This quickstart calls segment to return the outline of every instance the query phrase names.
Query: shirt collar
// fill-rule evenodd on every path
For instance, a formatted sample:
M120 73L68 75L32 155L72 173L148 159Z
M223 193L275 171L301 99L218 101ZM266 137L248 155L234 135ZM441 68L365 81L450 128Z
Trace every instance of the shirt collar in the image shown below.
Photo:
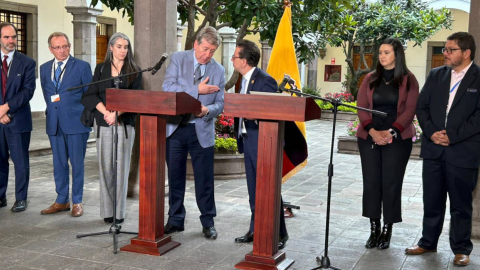
M248 86L248 82L249 82L252 75L256 67L252 67L243 77L243 79L244 77Z
M13 56L15 52L15 50L12 50L14 51L7 53L9 54L6 54L1 50L0 49L1 53L1 59L0 61L3 61L4 55L8 55L7 62L10 63L10 62L13 58Z
M459 77L463 77L466 73L473 63L473 61L471 61L471 63L466 67L464 69L457 73L458 72L454 72L456 71L452 69L452 75L453 75L458 78Z
M68 61L70 56L68 56L67 59L66 59L62 61L61 61L62 63L62 68L61 66L62 70L66 65L66 64ZM58 61L55 57L54 61L55 63L55 67L59 66L58 65L59 59Z

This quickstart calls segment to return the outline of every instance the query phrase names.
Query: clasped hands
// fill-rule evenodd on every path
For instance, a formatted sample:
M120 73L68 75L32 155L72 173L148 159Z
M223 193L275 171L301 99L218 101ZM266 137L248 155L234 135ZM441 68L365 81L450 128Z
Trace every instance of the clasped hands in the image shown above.
M435 144L443 146L448 146L450 143L448 136L446 133L446 130L442 130L434 133L430 138Z
M386 145L390 143L392 143L392 139L393 137L391 133L387 130L378 131L373 128L372 127L369 131L370 136L371 136L374 143L381 146Z
M0 106L0 123L3 124L8 124L10 122L10 118L7 114L8 110L9 112L9 107L7 102L6 104Z
M115 119L115 111L107 111L106 115L105 113L104 115L104 119L109 126L111 126L116 124Z

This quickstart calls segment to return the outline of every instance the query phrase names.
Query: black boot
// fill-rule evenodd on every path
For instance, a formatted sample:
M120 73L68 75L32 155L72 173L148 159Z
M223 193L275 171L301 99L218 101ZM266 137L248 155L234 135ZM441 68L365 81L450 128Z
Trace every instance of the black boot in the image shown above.
M380 249L388 249L390 244L390 241L392 233L392 229L393 223L386 223L388 224L384 224L382 232L378 240L378 244L377 248Z
M365 247L368 249L369 249L373 248L377 246L377 241L381 233L380 227L380 220L378 219L370 219L371 227L371 233L369 238L366 243Z

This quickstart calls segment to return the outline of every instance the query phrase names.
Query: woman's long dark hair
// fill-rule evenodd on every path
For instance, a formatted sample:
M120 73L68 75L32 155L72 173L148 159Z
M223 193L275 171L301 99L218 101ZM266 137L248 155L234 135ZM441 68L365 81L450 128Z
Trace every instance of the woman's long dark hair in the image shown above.
M386 44L390 45L393 47L395 58L395 69L394 74L393 83L395 87L400 87L402 83L404 76L410 73L406 65L405 55L402 43L398 39L392 38L386 38L381 45ZM376 69L369 84L371 90L372 89L379 86L383 79L383 72L384 68L378 60L377 64ZM410 80L407 80L407 85L406 89L409 90Z

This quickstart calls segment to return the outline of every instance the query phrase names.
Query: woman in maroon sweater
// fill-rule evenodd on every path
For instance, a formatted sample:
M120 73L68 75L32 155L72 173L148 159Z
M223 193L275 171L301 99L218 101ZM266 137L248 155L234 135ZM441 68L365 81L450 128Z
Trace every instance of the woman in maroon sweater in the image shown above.
M375 70L366 76L358 92L357 101L358 106L385 112L387 113L387 117L381 117L359 110L358 114L360 123L357 133L363 176L363 207L362 216L370 218L371 228L371 233L365 248L374 248L385 249L389 247L393 223L401 222L401 191L406 167L412 148L412 138L416 132L412 122L414 117L419 90L418 82L415 77L408 69L405 62L404 48L398 39L386 38L379 49L379 61ZM384 225L380 232L380 221L383 209Z

